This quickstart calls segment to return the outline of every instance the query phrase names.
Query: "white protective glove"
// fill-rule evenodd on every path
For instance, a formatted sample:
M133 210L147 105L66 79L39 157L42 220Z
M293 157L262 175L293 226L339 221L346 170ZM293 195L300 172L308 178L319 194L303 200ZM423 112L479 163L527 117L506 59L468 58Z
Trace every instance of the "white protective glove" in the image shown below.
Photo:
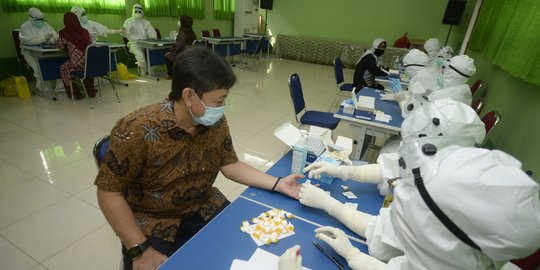
M388 93L384 94L381 98L381 100L390 101L394 101L395 99L395 95L392 93Z
M332 197L323 190L310 184L303 183L299 196L300 196L299 200L301 204L311 207L324 210L330 215L334 217L351 230L359 235L365 237L367 227L373 216L345 205L341 203Z
M300 203L307 206L323 210L330 214L332 209L336 205L341 203L335 199L328 194L323 190L310 184L304 183L300 191L299 198Z
M361 252L356 248L352 246L347 236L342 230L335 228L326 226L328 227L322 227L315 230L316 234L316 238L324 241L332 247L338 254L346 259L350 268L353 269L370 269L381 270L385 268L386 264L372 257Z
M398 103L400 103L404 101L408 100L408 96L407 92L401 91L403 92L399 92L394 95L395 99Z
M42 36L31 40L29 43L29 45L39 45L47 42L47 38L46 40L45 36Z
M300 248L299 244L294 246L288 249L279 257L278 262L278 270L301 270L302 268L302 259L301 255L299 255Z
M374 183L378 184L382 182L382 178L380 166L377 164L370 164L358 166L341 166L333 164L322 162L315 162L310 165L304 169L304 173L309 171L308 177L311 178L320 179L320 175L323 173L339 178L345 181L349 179L354 180L359 182Z

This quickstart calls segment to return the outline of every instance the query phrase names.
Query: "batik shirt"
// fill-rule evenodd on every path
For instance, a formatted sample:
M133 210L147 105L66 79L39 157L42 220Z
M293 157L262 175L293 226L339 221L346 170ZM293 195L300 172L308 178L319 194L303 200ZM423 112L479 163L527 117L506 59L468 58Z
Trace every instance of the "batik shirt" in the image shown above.
M197 213L207 221L226 200L223 194L216 188L212 186L221 167L238 162L225 117L210 127L198 126L194 135L187 133L176 125L172 102L166 100L160 104L150 105L128 115L118 121L112 131L110 139L110 145L95 181L96 186L102 190L123 193L135 216L136 221L145 234L172 242L183 217Z

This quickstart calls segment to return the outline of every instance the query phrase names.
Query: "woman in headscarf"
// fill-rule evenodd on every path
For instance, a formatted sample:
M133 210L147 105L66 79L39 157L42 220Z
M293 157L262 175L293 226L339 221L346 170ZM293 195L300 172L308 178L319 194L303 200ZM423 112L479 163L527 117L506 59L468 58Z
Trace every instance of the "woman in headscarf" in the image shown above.
M167 65L167 71L168 75L167 79L170 79L172 76L172 72L174 61L177 55L183 51L186 47L192 44L195 39L196 41L196 35L192 28L193 24L193 18L185 15L181 15L178 22L179 29L179 33L176 39L176 42L169 52L165 54L166 61Z
M92 43L90 33L81 26L78 17L73 12L67 12L64 16L64 22L65 28L59 31L58 46L68 53L69 59L60 66L60 74L64 84L68 97L71 98L72 92L77 99L83 98L78 88L74 85L72 90L70 80L72 71L84 69L86 47ZM85 83L89 97L95 97L96 92L93 83L93 78L86 78Z
M371 49L366 50L357 63L354 74L353 85L358 89L365 87L369 87L373 88L384 89L384 87L375 81L375 76L386 76L387 74L380 66L380 58L384 52L386 48L386 42L383 38L378 38L373 41Z

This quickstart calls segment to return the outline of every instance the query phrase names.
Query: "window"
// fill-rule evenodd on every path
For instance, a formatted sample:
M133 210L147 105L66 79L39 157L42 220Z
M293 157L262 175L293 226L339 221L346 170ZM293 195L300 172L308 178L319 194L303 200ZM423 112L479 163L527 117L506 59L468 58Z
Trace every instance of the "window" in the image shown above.
M187 15L199 19L204 19L205 4L205 0L144 0L142 4L144 8L145 16L159 16L178 17L181 15Z
M215 19L226 20L233 20L234 18L235 6L235 1L233 0L214 0L214 17Z
M536 0L522 0L518 1L498 0L490 0L483 2L473 35L470 42L470 48L479 52L484 56L491 60L493 63L514 76L535 84L540 86L540 50L538 46L540 40L540 1Z
M63 13L70 10L75 4L84 7L87 12L91 13L112 14L125 15L125 0L52 0L2 0L2 7L5 12L27 12L29 8L34 7L39 8L42 12Z

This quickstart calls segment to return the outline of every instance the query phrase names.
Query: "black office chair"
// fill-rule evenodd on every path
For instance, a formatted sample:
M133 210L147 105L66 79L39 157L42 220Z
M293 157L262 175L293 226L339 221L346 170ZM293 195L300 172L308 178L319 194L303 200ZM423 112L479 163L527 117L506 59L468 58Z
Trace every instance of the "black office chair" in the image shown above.
M254 64L255 62L255 58L258 60L260 57L262 53L263 46L265 43L266 38L264 37L260 37L255 48L248 48L240 50L240 53L241 57L250 57L252 60ZM247 62L244 63L247 64Z
M319 111L309 110L305 109L305 103L303 95L302 88L299 76L296 73L290 76L289 82L289 86L291 98L294 107L295 115L295 120L302 125L312 125L330 129L333 130L336 128L340 121L338 118L334 118L332 113ZM303 112L301 116L298 115Z
M110 48L105 45L90 45L86 48L85 57L85 65L84 70L80 71L80 70L73 71L71 74L71 82L76 84L80 86L83 90L84 94L89 101L91 109L93 109L93 105L91 100L88 96L87 90L84 81L87 78L103 78L109 81L115 93L118 103L121 102L111 77L110 76L110 69L111 71L110 62ZM102 89L100 84L99 94L101 97L102 93ZM71 87L72 92L74 87ZM73 98L75 96L71 93Z
M22 56L22 51L20 45L20 39L19 32L20 34L20 29L15 29L13 30L12 31L12 36L14 44L16 51L17 59L20 64L25 66L32 75L33 73L33 72L29 65L27 63L23 55ZM22 73L20 69L20 73Z

